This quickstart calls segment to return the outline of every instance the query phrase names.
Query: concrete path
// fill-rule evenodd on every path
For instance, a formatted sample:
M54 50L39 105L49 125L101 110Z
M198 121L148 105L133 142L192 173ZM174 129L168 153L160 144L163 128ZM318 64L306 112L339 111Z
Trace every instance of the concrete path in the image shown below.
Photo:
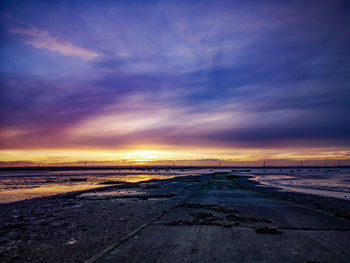
M350 222L345 220L282 200L272 198L260 193L240 188L236 185L234 180L227 179L224 174L216 174L206 187L185 203L180 204L154 222L131 234L122 242L106 253L102 253L93 260L97 262L230 262L350 262Z

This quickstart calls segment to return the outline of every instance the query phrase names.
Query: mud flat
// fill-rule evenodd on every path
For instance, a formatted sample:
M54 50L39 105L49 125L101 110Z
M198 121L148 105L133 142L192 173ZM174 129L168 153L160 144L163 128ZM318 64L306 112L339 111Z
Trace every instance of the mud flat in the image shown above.
M118 242L132 231L154 220L177 204L182 202L202 188L207 182L210 175L197 177L184 177L162 180L154 180L143 183L130 183L110 182L108 187L38 198L0 205L0 262L82 262L114 243Z
M337 199L325 199L315 196L284 193L269 187L263 187L243 176L226 173L216 173L197 177L185 177L161 180L138 184L120 183L102 189L92 190L1 205L1 262L186 262L350 262L350 222L345 215L349 212L347 201L338 203Z

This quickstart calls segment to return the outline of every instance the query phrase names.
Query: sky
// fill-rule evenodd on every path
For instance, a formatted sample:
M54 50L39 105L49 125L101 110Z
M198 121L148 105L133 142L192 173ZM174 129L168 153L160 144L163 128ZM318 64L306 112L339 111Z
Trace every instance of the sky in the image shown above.
M278 0L256 1L78 1L5 1L0 4L0 165L63 164L87 162L96 164L153 163L170 163L174 160L179 163L211 165L221 160L229 164L260 164L264 159L274 164L292 164L304 161L310 164L342 161L350 163L350 2L346 0L288 1Z

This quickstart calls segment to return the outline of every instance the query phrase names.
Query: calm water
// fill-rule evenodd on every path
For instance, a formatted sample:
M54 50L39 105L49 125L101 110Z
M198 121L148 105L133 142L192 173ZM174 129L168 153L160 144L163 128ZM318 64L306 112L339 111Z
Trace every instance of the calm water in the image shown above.
M145 171L135 170L98 170L76 171L50 171L6 172L0 171L0 203L4 203L68 192L107 186L98 183L113 180L113 181L138 182L153 179L164 179L178 176L197 175L204 173L208 173L209 169L198 169L196 170L149 170ZM253 176L252 180L257 181L263 185L267 185L279 188L286 191L308 193L345 199L350 199L350 169L281 169L256 169L243 174ZM86 178L88 181L71 182L69 178ZM214 169L214 171L231 171L231 169Z
M99 184L102 182L109 181L138 182L153 179L164 179L178 176L197 175L201 174L204 170L186 170L182 171L176 170L160 170L162 171L150 170L143 171L137 170L89 170L85 171L23 171L9 172L0 171L0 203L4 203L45 196L68 192L88 189L107 186ZM69 178L86 178L87 181L72 182Z
M350 200L350 169L298 169L300 170L292 169L285 170L271 169L264 170L255 170L253 176L253 180L257 181L262 184L279 188L288 191L299 192L339 198Z

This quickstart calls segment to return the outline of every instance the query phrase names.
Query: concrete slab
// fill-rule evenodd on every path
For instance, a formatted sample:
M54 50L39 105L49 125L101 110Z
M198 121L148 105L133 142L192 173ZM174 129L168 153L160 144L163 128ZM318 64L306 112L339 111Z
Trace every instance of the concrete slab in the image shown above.
M257 262L350 262L350 222L324 213L285 201L269 197L263 194L240 188L233 184L231 180L225 180L221 175L220 180L212 179L206 188L187 201L190 205L181 204L135 235L130 236L127 240L99 258L96 262ZM257 230L263 226L274 230L275 234L268 233L259 234ZM204 206L190 204L216 204L216 206ZM238 212L222 209L224 207L237 209Z
M215 226L175 226L151 225L143 232L109 253L96 262L142 262L146 263L151 262L186 262L299 262L315 261L326 262L349 262L349 255L350 247L349 243L343 242L340 247L337 239L349 240L350 236L349 232L319 231L315 232L307 231L285 231L280 235L262 235L256 234L254 230L243 228L226 228Z

